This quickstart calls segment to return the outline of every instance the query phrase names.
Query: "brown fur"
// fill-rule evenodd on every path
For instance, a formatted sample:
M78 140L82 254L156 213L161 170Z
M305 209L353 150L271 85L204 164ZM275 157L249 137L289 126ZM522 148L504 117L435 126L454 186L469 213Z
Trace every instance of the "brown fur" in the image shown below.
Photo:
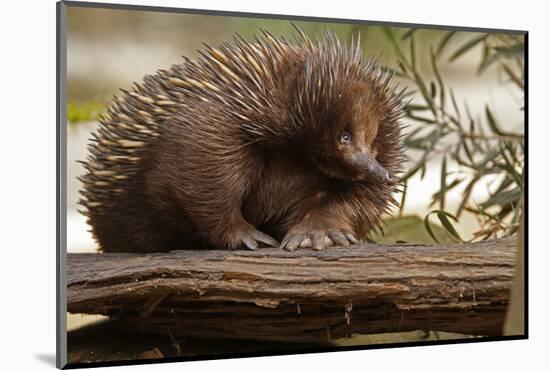
M103 119L101 128L90 147L91 155L85 165L89 172L84 178L83 204L102 250L108 252L154 252L196 247L239 248L274 243L269 236L281 241L286 248L311 247L319 249L334 244L347 244L365 236L380 220L381 216L394 201L395 182L375 180L368 171L353 162L359 153L370 153L390 175L399 175L402 159L399 118L401 98L386 87L390 76L382 72L372 61L364 60L358 46L349 49L342 47L331 33L315 45L301 31L297 45L290 45L267 34L253 45L238 38L218 51L209 48L198 62L190 61L149 77L117 101ZM344 130L352 135L353 143L343 144L339 138ZM144 145L128 144L127 137Z

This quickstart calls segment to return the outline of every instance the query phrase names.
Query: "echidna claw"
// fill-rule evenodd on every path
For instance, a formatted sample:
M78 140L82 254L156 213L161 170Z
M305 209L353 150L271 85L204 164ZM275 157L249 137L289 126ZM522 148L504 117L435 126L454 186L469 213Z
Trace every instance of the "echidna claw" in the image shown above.
M279 247L279 242L270 236L256 229L251 230L253 231L248 231L244 236L240 238L245 247L249 249L254 250L264 246Z
M306 232L304 231L294 233L291 231L285 236L281 244L281 248L286 250L293 251L299 248L311 248L314 250L322 250L333 245L338 246L348 246L359 242L352 232L346 231L339 229L321 230L323 229L317 229Z

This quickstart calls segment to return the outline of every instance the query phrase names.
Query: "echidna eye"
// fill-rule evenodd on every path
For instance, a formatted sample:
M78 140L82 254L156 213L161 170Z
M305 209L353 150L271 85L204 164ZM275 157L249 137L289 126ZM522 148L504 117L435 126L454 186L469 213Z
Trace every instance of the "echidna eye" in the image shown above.
M340 141L342 144L346 144L350 143L352 138L350 133L346 131L342 131L341 135L340 136Z

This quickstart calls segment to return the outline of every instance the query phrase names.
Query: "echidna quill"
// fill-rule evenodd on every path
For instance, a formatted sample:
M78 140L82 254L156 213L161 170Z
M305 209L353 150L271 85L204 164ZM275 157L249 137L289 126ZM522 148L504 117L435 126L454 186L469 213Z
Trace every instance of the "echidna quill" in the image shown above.
M397 180L403 161L399 118L403 109L402 94L387 86L392 75L363 55L359 40L346 47L331 31L314 42L299 28L294 42L277 39L265 31L252 43L238 36L216 49L206 46L196 61L189 60L146 77L129 91L124 91L101 118L99 129L89 144L89 155L86 161L81 203L101 249L106 252L155 252L189 248L256 248L260 246L281 246L286 249L311 248L319 250L332 245L347 245L356 243L380 223L381 217L395 201L393 197L398 188Z

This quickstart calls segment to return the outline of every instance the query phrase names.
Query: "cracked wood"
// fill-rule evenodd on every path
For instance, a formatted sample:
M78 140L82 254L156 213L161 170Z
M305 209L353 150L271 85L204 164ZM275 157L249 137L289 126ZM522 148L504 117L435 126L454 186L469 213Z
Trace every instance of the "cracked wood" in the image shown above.
M423 245L362 245L330 248L324 251L300 250L292 252L269 248L253 251L189 250L158 254L68 254L68 312L109 315L131 330L166 333L191 337L213 337L301 342L329 340L350 335L415 330L437 330L479 335L501 335L513 273L517 240L513 237L476 243L431 246Z

